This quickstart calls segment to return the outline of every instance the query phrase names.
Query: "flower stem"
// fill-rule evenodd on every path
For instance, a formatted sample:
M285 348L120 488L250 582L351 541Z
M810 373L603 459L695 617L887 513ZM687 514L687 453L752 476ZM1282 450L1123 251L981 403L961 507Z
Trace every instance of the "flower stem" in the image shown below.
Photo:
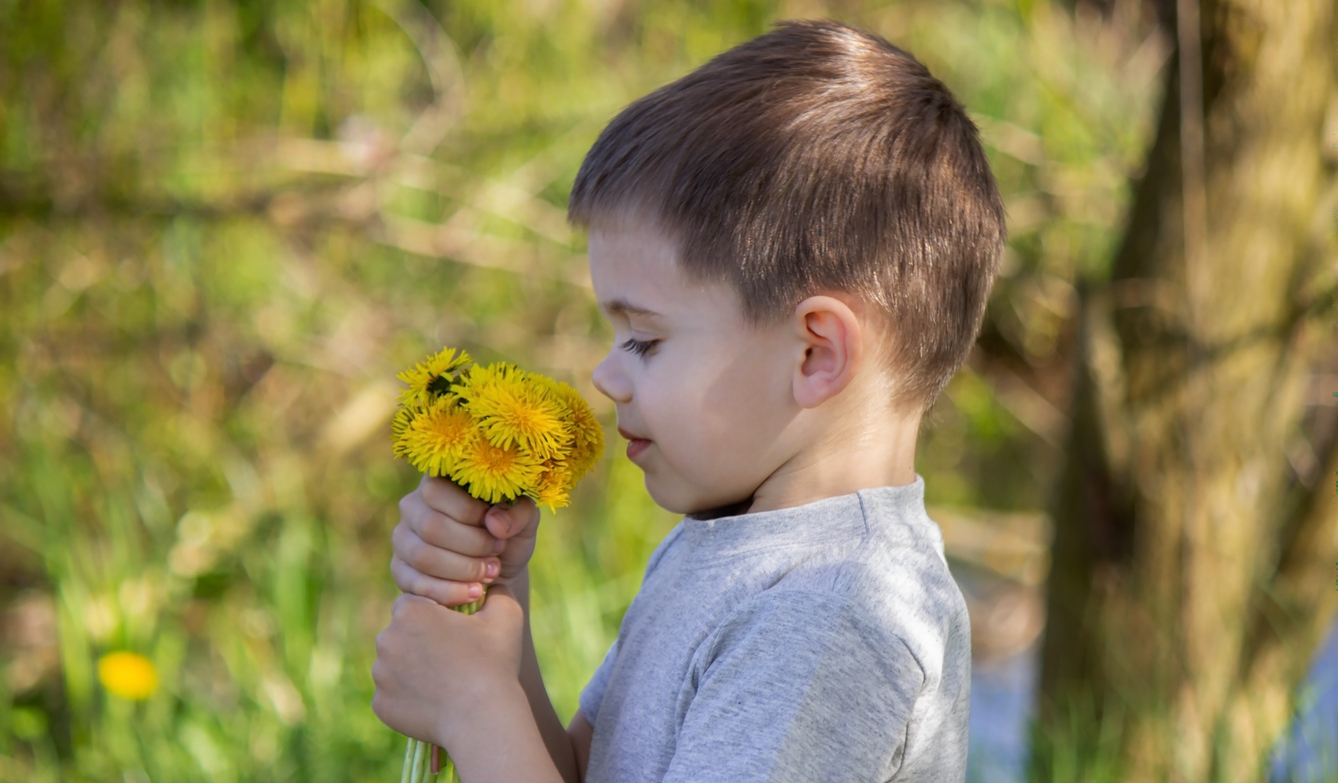
M422 772L425 748L425 744L417 740L413 740L414 744L414 754L411 767L410 783L421 783L423 778Z
M402 766L401 783L409 783L409 779L412 767L413 752L415 740L407 737L406 750L404 761Z

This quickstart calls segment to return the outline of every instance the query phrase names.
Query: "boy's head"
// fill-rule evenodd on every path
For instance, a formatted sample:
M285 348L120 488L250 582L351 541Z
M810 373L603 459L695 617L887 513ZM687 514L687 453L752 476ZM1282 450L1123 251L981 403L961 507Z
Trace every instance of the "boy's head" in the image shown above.
M656 501L675 510L694 511L743 500L755 488L817 437L816 425L795 422L851 384L882 395L886 408L918 422L965 358L976 335L1005 239L1003 206L974 126L949 91L912 57L876 36L830 21L786 23L717 57L699 69L631 104L608 125L586 157L572 190L569 212L572 222L589 228L592 275L597 293L620 334L613 353L596 372L596 384L617 401L626 432L668 447L670 439L696 433L705 439L680 448L678 473L711 456L757 463L760 474L696 493L672 491L664 477ZM680 400L651 434L647 405L658 389ZM701 338L679 362L668 354L675 344L687 349L694 328ZM729 450L707 435L712 425L728 431ZM639 315L611 304L618 299L660 315ZM649 355L626 358L646 340L657 340ZM676 366L652 381L655 361ZM687 410L683 395L696 393L699 405ZM648 456L641 461L655 496ZM671 388L695 380L695 392Z

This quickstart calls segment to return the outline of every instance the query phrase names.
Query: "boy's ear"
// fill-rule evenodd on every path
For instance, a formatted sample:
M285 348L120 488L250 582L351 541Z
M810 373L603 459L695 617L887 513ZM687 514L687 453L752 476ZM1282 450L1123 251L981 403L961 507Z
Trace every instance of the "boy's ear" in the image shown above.
M840 393L852 381L863 356L863 334L860 321L850 307L834 296L814 295L800 302L793 311L792 324L804 353L793 377L793 391L796 402L803 408L813 408Z

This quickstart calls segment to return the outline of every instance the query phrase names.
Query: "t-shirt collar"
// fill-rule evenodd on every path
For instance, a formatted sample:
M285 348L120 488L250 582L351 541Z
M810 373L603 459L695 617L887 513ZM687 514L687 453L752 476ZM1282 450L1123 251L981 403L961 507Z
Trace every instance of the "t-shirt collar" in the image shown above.
M719 509L685 516L682 521L685 536L690 547L705 556L725 555L776 547L862 539L871 532L871 526L921 525L928 520L924 508L924 480L917 472L915 482L905 485L867 488L845 495L828 497L799 506L749 513L728 515L729 509Z

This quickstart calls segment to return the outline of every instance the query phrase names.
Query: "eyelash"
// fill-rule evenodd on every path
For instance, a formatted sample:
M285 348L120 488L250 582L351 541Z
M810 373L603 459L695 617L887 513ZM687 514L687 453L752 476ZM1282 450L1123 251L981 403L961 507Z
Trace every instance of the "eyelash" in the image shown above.
M623 343L621 347L626 350L630 351L644 358L647 354L660 340L641 341L630 338Z

